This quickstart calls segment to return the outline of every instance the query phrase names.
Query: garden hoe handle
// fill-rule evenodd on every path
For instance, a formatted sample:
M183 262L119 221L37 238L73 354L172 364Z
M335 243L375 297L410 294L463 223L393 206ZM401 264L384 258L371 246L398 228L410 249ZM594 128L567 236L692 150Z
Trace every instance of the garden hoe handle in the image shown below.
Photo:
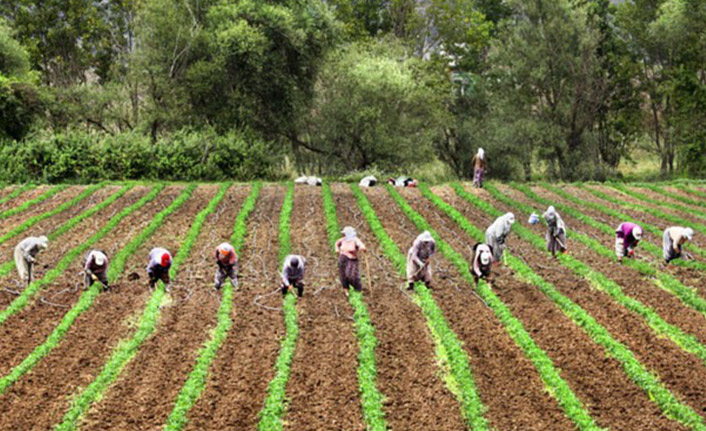
M366 251L365 253L366 273L368 281L369 288L371 296L371 300L373 297L373 293L371 280L371 276L370 272L369 265L368 253Z

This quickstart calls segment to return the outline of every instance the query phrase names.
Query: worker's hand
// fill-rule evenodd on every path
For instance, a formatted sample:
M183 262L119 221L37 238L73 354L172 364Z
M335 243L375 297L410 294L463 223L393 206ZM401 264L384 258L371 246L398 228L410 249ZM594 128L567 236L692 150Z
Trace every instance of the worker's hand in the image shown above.
M91 279L92 277L93 281L98 281L98 277L95 274L91 274Z
M628 254L630 258L633 258L634 256L634 250L630 250Z

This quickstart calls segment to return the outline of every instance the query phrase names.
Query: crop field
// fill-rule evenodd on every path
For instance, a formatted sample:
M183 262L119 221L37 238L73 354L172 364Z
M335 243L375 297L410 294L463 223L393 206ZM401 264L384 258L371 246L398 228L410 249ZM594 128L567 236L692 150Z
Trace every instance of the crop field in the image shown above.
M173 184L107 182L88 186L8 186L0 190L0 430L240 430L345 431L422 430L566 430L706 430L706 183L602 184L488 184L480 190L463 183L403 189L382 186L366 189L340 182L313 187L282 183ZM502 264L493 267L493 277L476 285L471 274L472 248L495 218L511 210L517 217ZM360 260L364 290L345 295L339 284L335 243L343 226L353 226L371 253ZM415 237L427 229L437 241L432 287L419 284L407 291L404 278L406 253ZM544 247L545 225L526 222L533 211L539 214L553 204L568 226L569 253L553 258ZM47 235L51 244L40 254L31 285L21 286L13 262L14 245L29 235ZM224 241L232 242L239 256L238 286L214 290L215 246ZM82 287L81 260L90 249L102 249L110 256L109 290ZM145 269L150 248L165 247L174 255L171 292L160 285L150 292ZM279 293L281 263L289 253L304 255L307 265L303 298ZM618 264L614 252L614 231L622 221L638 221L646 232L634 259ZM696 235L685 247L693 259L663 264L662 231L671 225L690 226Z

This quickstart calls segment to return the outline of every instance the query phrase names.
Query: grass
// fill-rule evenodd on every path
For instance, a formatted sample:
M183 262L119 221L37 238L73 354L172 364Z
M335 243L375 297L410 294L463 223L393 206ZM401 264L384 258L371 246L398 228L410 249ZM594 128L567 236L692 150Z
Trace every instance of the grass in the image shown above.
M359 347L357 372L362 404L363 415L368 431L387 431L387 423L383 409L384 396L378 389L376 384L377 372L375 357L375 351L378 341L375 335L375 329L370 319L369 313L361 292L349 289L349 301L354 310L354 324ZM331 251L335 254L335 244L340 236L340 228L337 217L335 205L329 184L325 183L322 188L323 205L327 234Z
M122 340L114 350L98 376L74 399L71 407L55 430L60 431L76 430L78 421L93 403L101 398L110 385L116 380L124 368L137 354L141 345L154 331L160 316L160 308L166 294L163 283L159 282L152 294L137 324L137 330L130 338ZM170 272L175 280L177 278L180 267L189 255L209 214L213 213L220 202L226 194L229 184L222 184L216 194L204 209L197 214L188 232L184 238L174 258ZM197 185L192 183L185 190L170 206L155 217L149 227L139 235L144 237L143 241L149 237L163 224L167 217L183 205L191 196ZM120 266L124 266L124 259Z
M46 356L59 344L78 316L88 309L99 294L101 289L97 283L82 293L77 302L64 316L60 322L44 342L40 345L7 375L0 379L0 394L21 377L32 369L40 360ZM74 253L74 259L85 251L94 243L103 237L119 224L125 217L154 199L165 186L160 184L153 188L150 193L134 204L123 209L110 220L107 225L87 241L87 245L78 252ZM123 271L125 259L134 253L142 242L149 237L144 233L150 231L150 224L142 234L133 240L114 257L108 273L109 282L113 282Z
M188 423L188 413L199 398L205 387L210 366L222 344L225 340L232 325L231 313L233 306L232 302L233 290L231 283L226 283L223 288L221 304L217 313L217 323L215 328L212 332L211 337L200 350L195 364L178 395L173 408L167 419L164 427L164 431L179 431ZM231 243L239 256L247 231L247 220L254 209L257 198L261 189L261 183L257 182L253 186L250 193L242 205L235 220Z
M33 206L46 200L59 193L69 187L68 185L60 185L52 187L41 195L36 198L26 201L19 205L7 210L0 212L0 220L7 218L14 215L22 212Z
M273 431L282 429L282 419L286 410L285 400L286 396L286 386L290 375L291 365L299 332L295 294L288 293L283 300L283 311L286 334L281 344L280 351L275 364L275 375L268 385L267 394L263 408L259 414L260 419L258 425L258 431ZM279 220L279 263L282 264L285 258L291 252L291 213L293 208L294 192L294 183L289 182Z
M678 204L672 203L665 200L659 200L651 198L644 194L631 189L626 185L618 183L610 183L609 185L615 190L644 202L656 205L665 208L669 208L673 210L689 214L701 219L706 219L706 215L698 212L698 210Z
M658 377L647 369L627 346L614 339L608 330L597 322L588 312L565 296L552 284L537 274L522 260L506 252L507 265L516 272L517 277L536 286L568 317L578 326L597 344L603 347L608 355L618 361L629 378L646 392L649 398L658 405L665 415L695 430L706 430L706 425L700 415L681 401L660 382ZM425 197L457 223L459 227L471 237L478 241L484 241L484 233L471 224L461 213L422 185L421 189ZM517 224L512 227L517 234L540 250L544 250L544 242L542 238L521 225ZM493 215L498 215L500 211L493 211Z
M646 188L654 192L666 197L672 198L687 204L697 206L706 207L706 202L698 200L691 199L687 197L678 194L672 193L666 190L662 187L654 184L648 183L642 183L640 184L636 184L640 186L638 187ZM674 186L677 188L683 190L680 186Z
M444 379L449 388L459 399L462 414L470 429L477 431L487 431L492 429L484 416L486 409L481 400L471 371L469 358L463 348L463 344L449 326L441 310L436 303L428 289L422 283L416 283L414 301L422 310L430 327L434 340L437 344L437 357L442 365L442 370L446 372ZM405 274L406 258L386 231L365 195L358 186L352 184L351 188L363 215L382 247L383 252L392 262L401 275Z

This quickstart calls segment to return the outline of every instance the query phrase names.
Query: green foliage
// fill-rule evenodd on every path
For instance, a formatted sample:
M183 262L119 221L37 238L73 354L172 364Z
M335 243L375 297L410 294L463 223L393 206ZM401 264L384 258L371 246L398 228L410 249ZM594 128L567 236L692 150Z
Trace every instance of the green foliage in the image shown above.
M283 301L283 311L286 334L280 346L280 351L275 364L275 375L268 385L264 408L259 413L258 431L274 431L283 429L282 419L286 411L285 399L286 395L286 387L291 371L291 364L294 354L299 331L295 295L288 292ZM291 251L291 236L290 231L295 187L293 182L289 182L279 220L279 260L280 266Z
M387 186L388 190L393 199L412 222L420 230L427 230L434 236L439 250L459 271L463 279L472 286L475 284L475 290L482 299L490 308L505 328L508 334L521 349L536 368L542 380L549 389L550 394L555 397L564 410L565 414L574 422L578 429L600 431L592 417L570 388L566 381L561 377L559 371L544 350L540 348L532 338L519 320L513 316L508 306L502 302L486 281L480 279L477 285L471 272L471 267L464 257L456 251L435 232L422 215L415 211L404 198L393 187ZM483 236L481 231L473 228L476 237L480 240ZM440 199L434 202L439 205L445 205ZM422 191L426 190L426 195L431 196L422 184Z
M358 364L357 372L364 419L369 431L384 431L388 429L383 408L384 395L376 387L377 370L375 358L375 349L378 343L375 333L375 328L371 322L369 313L361 292L350 289L349 301L354 311L354 324L359 345ZM335 244L340 235L340 229L336 213L336 208L329 184L325 182L322 187L322 195L327 235L333 252L335 248Z
M61 422L55 427L56 431L76 430L79 418L90 408L92 403L100 398L111 384L116 380L128 362L136 356L142 343L153 333L160 316L160 308L165 296L165 290L161 281L149 299L137 324L137 329L130 339L123 339L113 351L110 357L99 374L74 400L70 409L64 416ZM228 185L222 185L219 191L204 209L196 215L188 232L184 238L174 259L170 271L176 280L180 267L189 255L208 216L213 213L224 196ZM136 251L137 247L131 247L138 239L140 244L154 233L164 222L168 216L179 208L188 200L197 186L192 184L164 210L156 215L148 227L125 248L133 251L130 255ZM112 262L108 276L110 281L113 274L122 272L128 255L123 255L116 266L117 257Z
M516 272L516 276L535 285L550 299L578 326L596 343L604 348L608 355L616 359L622 366L628 377L644 390L652 401L656 403L668 417L672 418L693 429L702 430L706 429L706 424L701 416L687 405L683 403L659 381L659 377L652 373L639 361L628 347L613 338L609 331L601 325L585 310L565 296L553 285L534 272L530 266L517 257L508 254L506 258L508 266ZM459 212L425 187L421 190L425 196L457 223L468 235L480 241L484 239L483 233L474 226ZM544 250L544 244L540 237L521 225L516 225L512 228L523 238L540 250ZM486 205L484 210L492 210L492 206ZM463 190L465 198L470 195Z
M672 203L668 201L649 198L648 196L633 190L622 184L616 183L609 184L614 188L627 195L648 203L660 206L661 207L668 208L685 213L690 214L697 218L706 219L706 215L702 214L698 211L682 205ZM684 225L689 225L688 222Z
M657 185L648 183L642 183L638 186L645 188L662 195L670 198L678 200L687 204L697 206L706 207L706 202L698 200L691 199L687 197L678 194L672 193Z
M220 306L217 313L217 323L210 338L204 345L199 352L194 366L178 395L173 408L167 419L164 427L165 431L179 431L187 424L189 412L200 396L205 387L210 365L215 358L221 346L225 340L232 325L231 313L233 306L232 302L233 290L231 283L227 283L224 287ZM253 185L250 193L240 208L235 222L231 242L239 255L246 234L248 217L254 209L262 184L258 182Z
M46 200L66 189L69 185L59 185L51 187L45 192L41 195L33 199L25 201L21 204L10 209L0 212L0 220L1 220L20 213L23 212L29 208Z
M6 196L0 199L0 204L3 204L15 198L26 191L36 188L36 185L29 183L15 187L13 191Z
M459 398L462 414L471 429L476 430L489 430L490 426L484 416L486 409L479 396L475 382L471 372L468 356L464 350L462 342L449 326L441 310L436 303L428 289L422 283L416 283L415 288L415 302L423 311L437 347L437 359L446 366L441 368L449 373L444 377L453 393ZM404 275L406 261L405 256L385 230L365 195L358 186L352 184L351 188L363 215L380 243L385 254L392 262L400 275Z

